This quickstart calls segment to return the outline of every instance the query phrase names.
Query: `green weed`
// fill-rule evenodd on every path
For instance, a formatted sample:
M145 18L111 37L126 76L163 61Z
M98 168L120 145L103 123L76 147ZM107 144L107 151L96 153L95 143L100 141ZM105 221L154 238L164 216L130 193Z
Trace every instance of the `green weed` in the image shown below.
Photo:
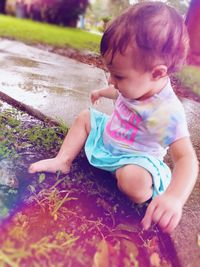
M27 137L29 142L30 142L37 148L42 148L48 150L55 148L60 146L63 140L64 139L60 137L60 133L57 128L43 128L39 125L35 125L37 126L33 126L25 131L26 137Z
M34 259L32 266L37 266L35 265L41 261L47 263L43 266L53 266L51 258L52 253L56 253L58 250L60 255L68 254L67 251L70 251L77 239L79 238L72 235L74 234L69 234L65 232L61 231L56 233L55 238L51 235L45 236L34 242L30 244L26 243L23 239L24 246L17 247L15 243L9 242L9 240L6 240L0 250L0 264L2 267L7 266L18 267L23 266L20 264L27 262L27 263ZM13 229L17 231L20 229Z
M16 133L18 133L21 122L12 114L12 110L8 109L10 110L6 110L0 113L0 159L5 158L16 158L17 156L16 150L14 144L16 144Z

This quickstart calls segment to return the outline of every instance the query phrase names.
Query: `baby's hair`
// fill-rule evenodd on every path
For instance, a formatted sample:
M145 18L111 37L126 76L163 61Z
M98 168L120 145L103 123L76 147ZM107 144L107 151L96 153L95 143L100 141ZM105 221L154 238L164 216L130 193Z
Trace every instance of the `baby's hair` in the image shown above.
M187 56L189 45L189 40L187 30L183 19L179 13L172 7L161 2L142 2L131 7L110 23L104 33L101 42L100 49L102 56L111 55L111 63L116 53L124 54L127 48L128 47L132 48L133 54L133 66L144 71L150 71L155 65L160 64L166 65L168 69L168 74L179 70L184 63Z

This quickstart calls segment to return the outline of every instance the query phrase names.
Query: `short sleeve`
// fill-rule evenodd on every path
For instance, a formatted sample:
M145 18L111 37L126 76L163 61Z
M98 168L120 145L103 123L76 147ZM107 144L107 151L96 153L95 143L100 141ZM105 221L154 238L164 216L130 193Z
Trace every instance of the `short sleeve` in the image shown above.
M154 110L151 115L151 116L147 118L147 122L146 124L148 129L147 129L152 138L157 142L163 147L167 147L168 146L177 140L182 138L185 137L189 136L189 133L185 114L184 109L181 103L177 101L173 101L165 105L165 104L159 108Z

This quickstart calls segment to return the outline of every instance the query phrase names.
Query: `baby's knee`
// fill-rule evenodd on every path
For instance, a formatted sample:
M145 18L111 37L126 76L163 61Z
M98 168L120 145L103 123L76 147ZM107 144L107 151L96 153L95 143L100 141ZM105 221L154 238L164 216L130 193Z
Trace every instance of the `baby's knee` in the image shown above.
M81 124L82 122L85 126L88 133L90 132L90 113L88 109L84 109L84 110L80 112L76 119L78 122L79 120Z
M143 172L139 173L137 171L135 172L129 172L125 171L117 175L117 183L120 190L129 196L130 199L135 203L142 203L146 201L151 198L152 194L152 180L151 175L147 172L145 170L144 174Z
M88 109L85 109L81 111L77 117L79 119L83 119L88 120L90 117L90 113Z

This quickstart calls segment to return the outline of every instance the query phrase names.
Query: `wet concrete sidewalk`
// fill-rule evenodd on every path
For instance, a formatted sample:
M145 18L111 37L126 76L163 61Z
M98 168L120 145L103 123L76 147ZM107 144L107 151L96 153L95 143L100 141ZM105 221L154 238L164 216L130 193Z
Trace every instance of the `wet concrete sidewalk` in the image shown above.
M1 63L0 74L0 90L13 98L34 108L39 110L46 115L58 120L64 120L69 126L71 124L77 114L82 110L91 106L89 96L91 91L105 86L107 82L105 74L101 69L81 63L71 59L63 57L59 55L28 46L20 42L5 40L0 40L0 59ZM94 107L109 114L112 108L112 101L110 100L104 99Z
M40 111L46 115L58 120L63 120L70 126L75 117L81 110L90 106L89 94L94 89L105 86L106 82L106 77L104 72L98 68L92 67L58 55L34 48L18 42L5 40L1 40L0 45L0 56L1 60L0 79L0 91L5 93L11 97ZM180 262L182 267L196 267L200 266L200 240L198 244L198 237L200 234L200 177L198 177L198 181L194 190L189 200L184 208L183 217L180 224L171 236ZM184 99L183 102L185 108L193 143L200 160L200 138L199 133L200 127L199 123L200 119L200 104L190 100ZM112 101L104 100L97 106L98 109L108 113L111 112L113 105Z

